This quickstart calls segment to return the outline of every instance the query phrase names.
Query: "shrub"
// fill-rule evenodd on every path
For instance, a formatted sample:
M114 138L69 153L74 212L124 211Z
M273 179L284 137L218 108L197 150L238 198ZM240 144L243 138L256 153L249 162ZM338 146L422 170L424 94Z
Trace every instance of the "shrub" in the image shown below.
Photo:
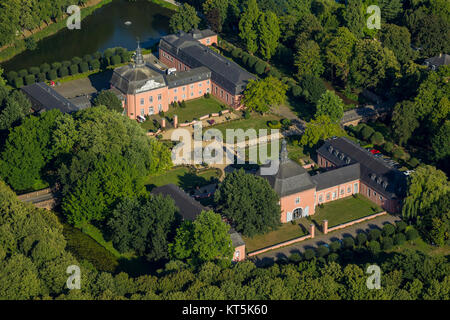
M376 145L380 145L384 143L384 137L381 133L377 131L370 137L370 141L371 143Z
M46 75L47 76L47 80L56 80L57 78L57 74L56 70L55 70L51 69L53 70L48 71Z
M99 52L95 52L92 56L93 59L97 59L98 60L102 58L102 54Z
M20 69L22 70L19 70L18 75L20 77L24 77L28 75L28 70L24 69Z
M289 260L294 263L298 263L298 262L302 261L302 256L298 253L294 253L289 256Z
M29 69L29 73L33 75L38 75L36 74L40 73L40 68L38 67L30 67Z
M115 50L111 48L109 48L105 50L103 56L104 58L109 59L114 55Z
M394 147L394 144L392 142L388 141L384 144L384 146L383 147L386 152L391 153Z
M248 61L250 57L251 56L247 53L245 51L242 55L242 59L241 57L242 62L246 65L248 65Z
M346 249L348 250L343 251L340 256L343 261L348 262L355 260L354 259L354 254L353 250L352 250Z
M369 237L371 241L375 241L379 239L381 235L381 231L378 229L372 229L369 233Z
M7 78L8 82L13 83L14 79L18 77L18 73L14 71L10 71L7 75Z
M353 238L351 237L346 237L344 238L343 239L343 244L344 248L351 249L353 248L355 243Z
M268 126L272 129L277 129L281 128L281 124L280 121L276 120L271 120L273 121L269 121Z
M331 252L337 252L340 248L341 250L341 243L338 241L332 241L329 246Z
M94 59L90 61L89 60L89 64L92 69L92 70L96 70L100 68L100 61L98 59Z
M238 48L234 48L231 53L234 58L238 58L242 56L242 50Z
M42 73L46 73L51 70L51 66L47 63L45 63L41 65L40 68L40 72Z
M315 251L313 249L309 248L305 250L304 254L304 258L307 260L312 260L315 256Z
M407 240L414 240L418 238L419 236L419 235L418 231L414 228L409 228L411 229L407 230L406 235Z
M58 75L60 78L68 76L69 72L67 67L60 67L62 68L58 69Z
M70 61L66 61L68 60L64 61L60 64L62 64L62 68L63 67L69 68L72 64L72 62Z
M13 85L17 88L19 88L23 86L23 79L22 77L18 77L13 80Z
M382 243L383 241L383 250L390 250L393 246L393 239L390 237L384 237Z
M253 56L250 56L248 60L248 61L247 65L251 68L253 68L255 66L259 59Z
M406 237L403 233L399 233L394 236L394 244L397 245L401 245L406 241Z
M364 245L367 241L367 235L364 233L359 233L356 238L357 242L358 245L360 246Z
M26 85L30 85L35 83L36 81L36 76L32 74L31 74L24 77L25 83Z
M286 118L285 118L280 121L283 127L289 127L291 124L291 120Z
M79 68L81 73L84 73L89 71L89 66L87 62L82 62L81 64L80 62Z
M62 63L58 62L55 62L51 64L51 69L56 70L57 70L62 67Z
M25 41L25 45L26 49L30 50L34 50L38 47L37 42L34 36L30 36L23 41Z
M261 75L265 72L267 65L264 61L261 60L256 63L254 68L256 73L259 75Z
M329 255L329 248L323 245L322 245L320 246L316 249L317 258L318 257L325 257L328 253Z
M273 68L272 67L268 73L268 76L271 76L276 78L280 78L281 74L280 73L277 69Z
M405 153L401 148L396 148L393 152L393 157L396 159L400 159L404 157Z
M87 54L83 56L83 60L84 62L88 62L94 58L89 54Z
M366 125L360 132L361 136L362 139L367 141L372 135L375 132L374 129L369 126Z
M318 77L307 75L301 78L300 85L302 88L302 93L304 97L309 103L316 104L322 95L326 92L326 88L324 84L323 80Z
M292 87L292 95L295 97L299 97L302 93L302 88L300 86L296 85Z
M337 253L330 253L327 257L327 261L330 262L336 262L338 260L339 256Z
M380 250L380 243L377 241L373 240L369 242L369 251L373 254L377 254Z
M401 232L405 231L407 227L407 223L406 223L402 220L395 222L396 226L397 232Z
M77 65L79 64L84 60L78 57L73 57L72 60L72 66L73 64Z
M122 62L120 61L122 61L120 56L119 55L115 55L110 59L111 61L111 65L116 65L120 63Z
M44 82L46 79L46 74L44 73L40 73L35 77L37 78L37 82Z
M250 111L246 110L245 110L243 114L243 117L246 119L250 119L251 115Z
M69 71L70 69L70 74L73 75L75 75L79 73L79 68L77 64L74 64L70 66Z
M395 227L391 224L387 224L385 225L384 225L382 230L383 236L387 237L393 235L395 231Z
M413 157L409 160L409 165L413 168L417 167L419 164L419 160L417 158Z

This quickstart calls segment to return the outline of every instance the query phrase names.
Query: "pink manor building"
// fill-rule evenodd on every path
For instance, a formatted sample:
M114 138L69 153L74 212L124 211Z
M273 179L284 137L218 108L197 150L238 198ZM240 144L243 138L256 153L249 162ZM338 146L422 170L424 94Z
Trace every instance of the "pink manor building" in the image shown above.
M314 214L317 205L344 198L358 193L363 195L389 212L397 212L400 208L406 185L406 180L404 174L392 167L382 159L373 155L368 151L346 138L334 138L326 141L322 147L317 150L319 167L329 169L325 172L312 176L300 165L289 159L285 141L283 141L280 156L280 163L278 172L273 175L261 175L260 170L257 174L265 178L280 197L281 215L281 222L284 223Z
M194 30L189 33L180 32L175 35L169 35L162 38L159 45L159 59L151 55L150 59L144 60L140 46L137 47L134 63L115 69L111 81L111 89L122 101L125 113L129 118L134 119L168 111L170 103L185 101L199 98L209 93L213 95L221 101L236 108L241 106L241 96L249 80L257 78L236 64L207 47L217 43L217 34L209 30Z

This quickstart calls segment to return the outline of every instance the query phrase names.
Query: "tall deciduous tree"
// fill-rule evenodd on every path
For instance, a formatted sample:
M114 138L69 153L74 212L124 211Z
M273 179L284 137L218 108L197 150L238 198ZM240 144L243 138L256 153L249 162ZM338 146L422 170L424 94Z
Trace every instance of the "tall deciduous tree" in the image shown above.
M239 34L240 38L244 41L247 51L253 54L258 50L258 20L261 13L260 13L257 2L256 0L248 0L245 6L239 22Z
M118 97L111 91L107 90L102 90L94 100L94 105L97 106L103 105L112 110L119 112L123 112L123 108L122 103Z
M298 51L296 55L294 64L297 68L297 77L300 78L306 75L320 76L323 72L324 68L323 64L321 60L320 47L314 40L309 40L299 45Z
M320 98L317 103L316 108L316 112L315 117L317 118L318 116L325 115L329 116L332 122L339 122L343 116L344 112L344 104L341 98L332 91L327 90Z
M450 192L450 186L445 173L432 166L426 165L418 168L410 175L410 179L408 182L407 195L404 200L403 204L402 213L403 217L407 219L415 219L419 213L430 206L434 202L438 200L441 196L446 195Z
M402 63L405 63L412 58L413 54L411 47L411 37L410 33L407 28L398 26L394 24L384 24L382 30L380 38L384 46L388 48L393 51L398 61Z
M304 133L300 141L302 145L309 145L307 146L312 147L320 141L325 140L333 136L345 136L345 131L341 128L339 124L332 122L329 116L325 115L321 115L306 124L306 128Z
M274 55L279 44L280 32L279 22L277 17L272 11L260 14L258 26L259 36L259 50L261 54L266 60L270 60L273 55Z
M200 19L197 15L195 8L186 3L184 3L175 14L172 15L169 22L170 29L174 32L180 31L188 32L192 29L196 29L200 23Z
M230 226L223 221L220 215L210 211L203 211L195 220L194 222L186 221L179 227L173 243L169 245L169 249L171 256L177 259L189 259L195 264L216 260L224 260L226 263L231 261L234 250L229 232Z
M127 252L134 251L140 256L144 255L150 260L158 260L164 258L168 258L168 245L173 236L172 234L176 226L177 220L176 212L178 211L172 198L159 195L151 195L139 198L135 197L125 199L119 203L113 212L111 217L108 221L108 226L114 246L122 253Z
M359 38L363 36L364 29L366 24L364 13L364 8L361 0L349 0L345 9L343 16L346 26L353 34Z
M215 200L219 207L222 213L232 220L236 230L247 236L253 236L257 234L262 234L277 228L280 224L280 214L279 197L271 187L266 179L250 174L246 174L242 168L227 175L215 194Z
M400 145L404 145L410 138L415 129L419 126L415 112L414 103L410 101L406 100L395 105L392 117L392 125L395 137L397 141Z
M262 80L251 80L247 86L246 90L244 92L244 96L242 100L245 106L251 110L254 110L260 112L268 112L272 106L278 106L284 103L286 99L286 93L288 86L276 78L270 76Z
M328 44L326 48L326 58L327 62L333 69L332 75L339 77L346 84L350 68L350 60L353 54L354 47L357 41L357 39L354 34L349 31L346 27L340 27L337 31Z

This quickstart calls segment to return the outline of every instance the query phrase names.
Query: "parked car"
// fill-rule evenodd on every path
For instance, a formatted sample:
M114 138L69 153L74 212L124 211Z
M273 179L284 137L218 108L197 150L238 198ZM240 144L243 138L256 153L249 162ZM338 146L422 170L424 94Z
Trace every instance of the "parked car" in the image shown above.
M142 123L146 121L145 117L144 117L140 115L137 116L137 121L140 123Z

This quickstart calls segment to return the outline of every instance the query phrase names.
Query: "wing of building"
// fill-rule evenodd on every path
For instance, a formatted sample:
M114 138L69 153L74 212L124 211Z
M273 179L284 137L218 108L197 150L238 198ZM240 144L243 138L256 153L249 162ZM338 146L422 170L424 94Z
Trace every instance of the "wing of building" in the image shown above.
M319 166L328 170L312 176L301 166L287 157L286 141L283 141L277 174L263 176L260 169L257 174L265 178L280 197L281 215L281 222L285 223L298 218L315 214L316 205L348 197L357 193L361 194L388 211L395 212L399 210L406 191L406 178L404 174L392 167L381 158L375 156L347 138L334 138L326 141L317 151Z

